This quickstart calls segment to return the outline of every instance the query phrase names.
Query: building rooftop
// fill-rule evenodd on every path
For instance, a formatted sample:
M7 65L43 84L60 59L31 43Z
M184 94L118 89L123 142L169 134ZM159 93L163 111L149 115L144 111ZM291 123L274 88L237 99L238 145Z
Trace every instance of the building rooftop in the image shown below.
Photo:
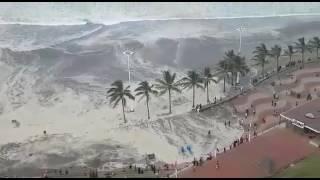
M317 133L320 133L320 98L311 101L307 103L301 105L295 108L281 114L281 116L291 121L296 125L302 128L305 127Z

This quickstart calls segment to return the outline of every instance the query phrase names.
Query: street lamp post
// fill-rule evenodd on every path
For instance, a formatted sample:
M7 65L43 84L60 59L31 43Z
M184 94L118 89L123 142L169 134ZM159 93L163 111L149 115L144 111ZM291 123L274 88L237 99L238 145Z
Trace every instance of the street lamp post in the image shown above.
M135 53L129 50L127 50L122 53L127 56L127 61L128 75L129 84L131 84L131 80L130 67L130 56L134 54Z
M244 28L240 26L240 27L235 30L239 31L239 48L238 52L240 53L241 52L242 38L242 31L246 29Z
M244 29L244 28L240 26L240 27L235 30L239 31L239 48L238 53L240 56L241 51L242 39L242 32ZM237 72L236 84L238 84L240 81L240 74L241 73Z
M130 56L131 56L135 53L129 50L127 50L122 53L127 56L127 64L128 74L128 78L130 89L131 87L131 76L130 61ZM133 112L134 110L133 105L132 107L132 103L128 103L131 105L129 105L130 107L130 111Z

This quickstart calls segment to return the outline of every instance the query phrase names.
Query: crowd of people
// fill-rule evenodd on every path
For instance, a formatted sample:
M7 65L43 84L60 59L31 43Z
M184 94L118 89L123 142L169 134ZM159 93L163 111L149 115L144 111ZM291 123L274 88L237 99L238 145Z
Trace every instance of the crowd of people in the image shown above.
M194 159L192 162L193 166L193 171L197 171L196 170L198 166L201 167L204 163L205 161L209 161L214 160L215 157L216 159L216 169L220 169L221 167L220 161L217 158L217 153L220 153L219 147L217 148L214 154L215 154L213 157L211 152L207 154L207 158L206 159L201 156L198 160L195 156ZM233 149L239 146L244 143L249 142L249 138L247 134L245 137L241 137L238 139L233 141L231 145L229 146L229 150ZM221 152L222 153L227 153L227 148L225 147L223 147L223 152ZM258 134L254 133L254 137L255 136Z

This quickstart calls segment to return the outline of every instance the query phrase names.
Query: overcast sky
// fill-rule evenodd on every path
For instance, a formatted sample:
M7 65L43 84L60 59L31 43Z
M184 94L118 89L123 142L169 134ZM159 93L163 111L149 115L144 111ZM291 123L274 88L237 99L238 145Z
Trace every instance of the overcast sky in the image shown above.
M0 3L0 18L1 22L16 22L54 24L66 24L79 23L81 20L86 19L96 22L108 24L122 21L150 19L192 18L208 18L231 17L256 16L269 16L295 14L320 14L320 2L314 2L251 2L193 2L189 3L185 2L96 2L35 2L6 2L4 3Z

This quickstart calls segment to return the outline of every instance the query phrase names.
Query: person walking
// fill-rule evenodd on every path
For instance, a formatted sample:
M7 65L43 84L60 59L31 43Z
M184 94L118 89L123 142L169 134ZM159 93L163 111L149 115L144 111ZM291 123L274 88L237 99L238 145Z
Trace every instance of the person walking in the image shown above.
M219 169L220 167L219 161L217 159L216 164L216 169Z
M181 150L182 154L184 155L185 154L185 150L183 146L182 145Z
M230 120L229 119L228 124L230 128L231 126Z

